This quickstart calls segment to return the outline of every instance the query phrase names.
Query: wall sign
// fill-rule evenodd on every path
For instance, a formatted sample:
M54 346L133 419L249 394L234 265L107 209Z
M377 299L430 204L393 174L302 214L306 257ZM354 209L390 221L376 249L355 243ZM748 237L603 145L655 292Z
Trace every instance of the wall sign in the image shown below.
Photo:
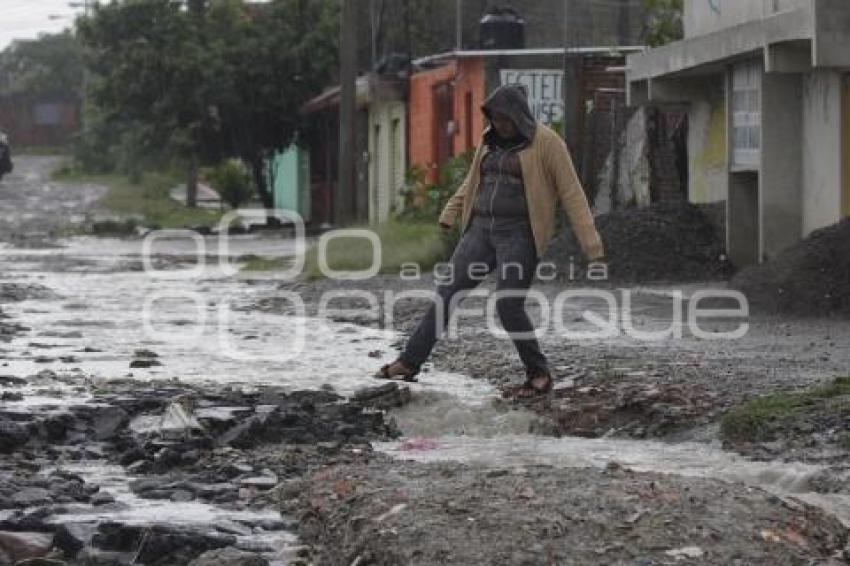
M556 69L501 69L500 74L502 85L521 84L527 88L530 106L535 119L548 125L562 121L564 116L564 102L562 89L563 81L563 71Z

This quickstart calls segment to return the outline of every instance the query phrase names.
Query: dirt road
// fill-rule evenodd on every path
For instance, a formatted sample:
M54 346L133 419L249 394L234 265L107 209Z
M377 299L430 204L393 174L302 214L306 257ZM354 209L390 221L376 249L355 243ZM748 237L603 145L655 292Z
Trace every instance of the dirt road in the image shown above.
M97 185L56 183L50 180L50 174L61 162L62 158L55 157L16 156L14 160L15 170L0 181L0 241L35 241L42 240L56 230L82 221L84 214L92 209L95 202L105 194L107 188Z
M807 452L807 462L784 462L781 445L738 448L765 461L756 461L722 449L717 430L721 415L744 399L832 379L850 367L850 328L842 322L750 317L748 334L738 341L703 341L686 329L681 337L648 342L622 332L603 338L572 340L552 331L542 339L558 378L556 394L548 401L524 406L498 401L498 387L521 374L511 344L486 332L480 314L464 318L459 339L441 342L420 384L378 387L368 376L380 362L389 359L422 310L422 301L398 304L395 321L386 328L365 311L322 320L315 317L325 291L431 289L431 277L414 283L388 276L357 282L247 280L227 270L234 258L253 253L291 257L299 248L281 236L246 236L235 239L225 255L213 238L163 239L146 256L141 239L52 238L68 222L91 211L103 188L52 183L48 178L54 159L18 157L15 174L0 182L0 210L7 220L0 231L0 329L0 564L21 559L20 538L65 564L187 564L205 552L231 551L256 564L837 564L846 562L847 530L831 513L850 521L850 495L840 477L848 455L827 442ZM617 305L632 291L631 324L645 332L672 326L669 287L615 289ZM599 303L585 297L568 308L566 319L581 328L584 310L604 314ZM552 302L566 287L543 283L536 288ZM302 299L306 313L293 312L289 292ZM356 307L353 295L336 306ZM301 331L304 349L292 350ZM684 305L695 289L683 287ZM221 564L211 557L194 565Z

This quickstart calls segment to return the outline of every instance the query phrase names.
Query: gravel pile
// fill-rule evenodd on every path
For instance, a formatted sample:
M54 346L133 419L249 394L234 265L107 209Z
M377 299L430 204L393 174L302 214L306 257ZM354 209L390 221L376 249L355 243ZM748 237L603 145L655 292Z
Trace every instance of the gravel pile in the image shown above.
M695 281L725 279L731 274L731 265L726 259L724 246L708 216L697 206L686 203L659 203L649 208L620 210L599 216L595 221L606 248L611 280L619 282L679 281ZM569 264L580 265L582 261L581 249L571 230L565 229L554 238L544 260L557 263L560 273L569 273Z
M839 223L814 232L807 238L788 248L771 261L742 270L731 282L731 286L745 293L754 309L765 313L810 316L823 316L850 317L850 218Z

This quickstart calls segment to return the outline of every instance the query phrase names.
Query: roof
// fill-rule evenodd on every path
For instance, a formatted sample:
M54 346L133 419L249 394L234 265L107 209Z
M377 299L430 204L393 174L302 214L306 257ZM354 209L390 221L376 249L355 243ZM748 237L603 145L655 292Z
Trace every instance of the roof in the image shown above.
M692 37L640 53L628 56L628 78L631 83L665 77L673 77L687 73L713 72L717 64L732 60L743 55L759 53L764 57L770 72L776 56L798 51L802 57L797 58L794 62L810 68L820 66L847 66L850 62L848 51L850 44L850 32L846 29L840 29L840 23L850 17L850 4L844 0L812 0L812 4L802 8L776 13L759 20L750 21L706 34Z
M551 48L508 49L455 50L448 52L421 57L412 61L413 65L422 65L457 58L516 56L557 55L575 54L580 55L620 55L643 52L648 48L644 46L589 46L591 47Z
M339 106L341 98L341 85L337 85L327 88L320 94L304 103L301 107L300 114L309 114L321 111L332 107ZM368 97L369 86L369 82L368 76L364 75L357 78L356 94L358 104L363 104Z

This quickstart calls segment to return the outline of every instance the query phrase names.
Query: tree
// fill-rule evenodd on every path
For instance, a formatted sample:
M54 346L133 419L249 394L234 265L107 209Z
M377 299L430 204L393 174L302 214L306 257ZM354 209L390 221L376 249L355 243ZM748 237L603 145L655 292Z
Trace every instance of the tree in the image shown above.
M647 44L654 47L678 40L683 37L683 0L643 0L647 11L647 25L646 38Z
M232 36L225 33L234 16L233 11L238 4L233 2L215 4L209 11L210 49L218 66L213 78L216 106L221 122L226 154L242 158L250 166L259 196L268 208L273 204L264 169L267 158L296 141L298 133L307 126L300 114L300 107L332 81L338 65L339 2L334 0L273 0L258 14L250 18L242 17Z
M47 96L62 96L79 100L83 91L84 64L82 47L73 34L67 31L62 33L43 36L36 40L16 41L0 53L0 92L7 94L21 94L35 98Z
M92 91L93 99L107 122L113 121L133 130L144 151L154 153L167 148L188 163L190 192L200 164L231 156L241 158L250 164L259 194L267 206L272 206L263 165L270 154L291 144L302 124L298 109L327 84L336 66L336 36L338 25L338 0L277 0L248 9L240 0L192 0L186 10L171 0L122 0L97 8L92 17L79 22L79 34L91 53L91 67L96 77Z
M204 50L201 40L202 29L197 14L181 11L179 4L166 0L129 0L96 6L93 17L81 19L78 25L79 35L89 51L91 68L95 77L91 89L92 99L105 122L116 122L136 132L140 150L159 151L165 148L188 163L188 206L194 206L198 165L201 161L215 158L215 139L219 125L209 105L210 67L209 53Z

